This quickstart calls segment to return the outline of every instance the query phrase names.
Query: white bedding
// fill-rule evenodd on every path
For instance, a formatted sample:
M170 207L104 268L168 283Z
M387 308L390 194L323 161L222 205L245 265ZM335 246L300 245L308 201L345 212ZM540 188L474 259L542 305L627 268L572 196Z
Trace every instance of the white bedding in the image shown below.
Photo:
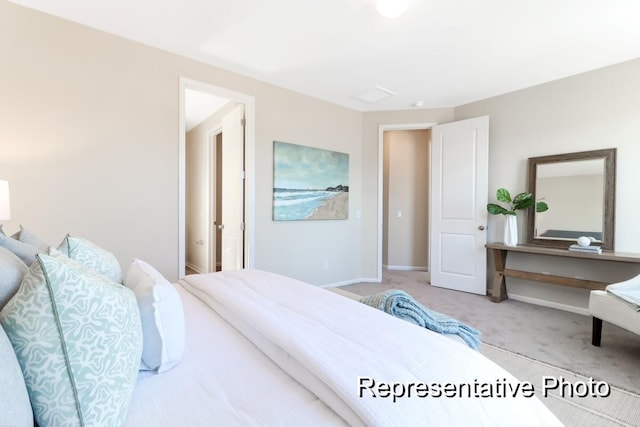
M177 283L185 312L187 348L181 362L174 368L162 374L140 372L133 398L127 415L126 426L136 427L183 426L304 426L313 418L322 426L346 426L345 422L316 397L279 368L242 336L226 321Z
M345 421L352 425L388 426L435 425L562 425L537 398L437 397L384 398L358 394L358 377L370 377L379 382L395 383L460 384L520 384L513 376L477 352L441 336L334 293L289 278L254 270L187 276L180 289L186 314L188 350L179 366L163 374L140 377L126 425L341 425Z

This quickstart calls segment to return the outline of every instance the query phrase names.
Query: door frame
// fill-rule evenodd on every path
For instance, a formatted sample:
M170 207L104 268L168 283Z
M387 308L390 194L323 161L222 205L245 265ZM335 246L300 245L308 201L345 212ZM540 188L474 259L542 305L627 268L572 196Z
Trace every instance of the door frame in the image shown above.
M209 192L210 202L208 220L209 236L208 249L208 272L213 272L217 271L217 224L220 219L217 215L218 196L217 185L218 178L217 155L218 136L222 133L222 127L219 126L208 131L207 136L209 155L208 154L209 164L208 172L209 182Z
M384 223L383 218L383 197L384 155L384 132L398 130L423 130L430 129L439 123L435 122L430 122L428 123L389 124L383 124L378 126L378 202L377 211L378 221L378 237L377 241L378 245L377 253L378 257L377 262L377 281L382 282L383 238L383 227ZM430 258L428 261L428 268L430 272ZM431 149L431 145L429 142L429 153ZM430 208L429 215L430 217Z
M255 175L255 97L249 95L181 76L179 80L179 129L178 152L178 259L178 277L182 279L185 275L186 253L186 138L185 113L185 92L187 88L193 90L207 93L244 104L245 108L245 188L244 203L245 207L244 258L245 268L253 268L255 261L255 188L256 184Z

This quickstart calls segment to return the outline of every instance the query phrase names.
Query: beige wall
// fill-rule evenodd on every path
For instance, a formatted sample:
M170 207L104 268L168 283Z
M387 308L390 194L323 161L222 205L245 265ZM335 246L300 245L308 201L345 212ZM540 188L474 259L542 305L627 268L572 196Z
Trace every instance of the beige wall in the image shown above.
M637 220L640 204L634 184L640 181L640 170L636 165L640 156L640 60L634 61L455 108L360 113L40 13L6 2L0 4L0 178L11 182L13 220L4 224L9 233L21 223L56 246L68 231L86 237L113 251L124 265L134 256L147 260L173 281L178 276L178 202L179 78L184 77L256 97L256 174L255 229L255 266L321 284L376 278L378 253L378 126L414 123L443 123L483 115L490 115L490 194L501 185L515 192L525 190L527 157L611 147L618 147L616 246L618 250L640 252L640 224ZM272 157L273 139L350 153L350 206L348 221L276 222L271 221ZM558 292L580 291L541 286L512 287L518 292L537 298L584 304L584 293L556 296ZM498 239L498 218L489 218L489 241ZM321 268L324 260L329 261L329 270Z
M0 2L0 94L0 173L11 183L13 218L4 228L17 228L19 222L56 247L67 232L85 237L114 252L125 268L133 257L144 258L174 280L177 275L177 193L178 83L176 79L180 69L189 67L187 61L172 61L169 55L5 2Z
M125 268L134 256L150 262L172 281L178 278L179 96L180 76L255 97L256 187L255 226L255 266L324 285L360 277L362 266L361 247L362 223L353 214L362 204L362 114L229 72L5 2L0 2L0 132L0 175L11 183L13 219L4 225L10 233L21 223L56 246L67 232L83 236L114 252ZM272 143L274 139L350 153L350 213L348 221L275 223L271 219L272 167ZM324 259L329 260L329 270L321 268Z
M603 231L603 222L604 201L602 196L604 192L604 175L578 175L576 176L558 176L537 178L536 187L537 198L542 198L554 209L543 213L536 213L535 223L538 235L550 229L580 231Z
M428 251L429 243L429 153L430 129L422 130L397 130L384 132L384 146L386 168L384 172L387 188L383 193L385 208L383 247L383 264L390 268L427 270L429 265Z
M274 88L271 96L278 101L260 112L260 100L255 101L259 110L256 115L258 127L264 135L256 151L256 174L257 178L256 199L256 267L271 271L284 272L292 276L316 284L330 284L356 280L361 277L362 255L361 237L362 233L362 220L357 217L357 211L361 211L363 196L362 168L363 164L361 143L362 139L361 113ZM272 221L273 160L273 140L332 150L349 154L349 212L347 220L290 221ZM326 259L330 268L325 270L322 265Z
M640 181L640 170L636 165L640 157L640 94L640 59L450 109L364 113L363 144L365 194L364 211L372 210L376 204L377 130L379 125L434 122L443 123L486 115L490 117L489 199L494 199L495 189L506 186L513 194L526 190L527 172L527 161L529 157L614 147L618 148L617 167L616 219L616 250L628 252L640 252L640 224L637 220L637 214L640 210L640 198L636 197L635 183ZM584 309L588 301L588 291L530 282L523 282L512 279L509 286L510 295L571 309ZM525 256L511 256L512 267L580 276L594 265L554 265L539 257ZM373 232L363 234L364 260L375 258L375 224L367 223L366 229ZM615 280L638 271L638 266L606 266L603 279ZM488 220L488 241L501 240L502 217L490 216ZM519 214L520 242L525 240L525 217ZM365 263L363 267L365 274L375 274L370 272L374 264Z
M637 184L640 180L640 170L637 166L640 155L640 60L632 61L455 108L455 120L485 115L490 115L490 158L489 179L490 197L500 187L506 187L514 194L527 189L527 159L531 157L605 148L617 148L616 232L615 237L616 251L640 252L640 223L637 219L640 208L640 199L637 195ZM588 291L578 289L511 280L510 294L572 306L587 307ZM549 271L544 258L529 257L513 257L514 263L539 271ZM489 217L488 241L500 240L500 217ZM594 268L592 264L584 266L580 265L573 268L571 274L581 276L588 274L583 268ZM519 215L520 241L525 239L525 218ZM617 277L618 266L610 266L606 275L609 279Z
M636 197L636 183L640 181L640 169L636 167L640 156L640 119L640 59L587 73L456 108L455 120L484 115L490 115L490 162L489 185L491 195L500 186L507 187L517 192L526 190L527 169L526 162L529 157L617 147L616 238L616 250L640 253L640 224L637 220L637 213L640 209L640 198Z

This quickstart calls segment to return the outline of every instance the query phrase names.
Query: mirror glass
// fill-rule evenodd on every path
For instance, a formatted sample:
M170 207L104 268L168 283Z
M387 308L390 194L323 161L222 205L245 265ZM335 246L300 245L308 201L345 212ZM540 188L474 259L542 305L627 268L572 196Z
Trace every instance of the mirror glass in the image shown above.
M601 243L603 230L604 159L567 162L538 165L536 183L536 199L544 201L554 208L548 211L535 214L535 223L534 238L558 239L575 241L578 237L585 236L589 237L593 240Z
M537 213L534 209L529 209L528 228L528 244L560 247L567 247L576 242L577 237L586 236L592 240L592 245L598 245L613 251L613 213L615 186L615 149L584 152L529 158L529 191L533 193L536 200L547 202L549 211Z

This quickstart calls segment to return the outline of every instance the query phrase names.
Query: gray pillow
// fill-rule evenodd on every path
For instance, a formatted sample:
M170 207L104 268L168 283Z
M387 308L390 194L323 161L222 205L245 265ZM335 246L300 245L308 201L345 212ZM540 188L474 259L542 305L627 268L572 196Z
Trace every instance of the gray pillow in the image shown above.
M0 234L0 247L4 247L16 255L27 265L31 265L35 260L35 255L39 252L37 248L33 246L23 242L17 240L3 234Z
M46 253L50 245L44 242L37 236L27 229L20 225L20 231L11 236L15 239L27 244L33 246L40 252Z
M4 306L18 290L23 278L29 269L24 262L10 251L0 246L0 311Z
M0 425L21 427L26 426L34 426L34 421L33 414L28 394L21 369L11 343L2 327L0 327Z

